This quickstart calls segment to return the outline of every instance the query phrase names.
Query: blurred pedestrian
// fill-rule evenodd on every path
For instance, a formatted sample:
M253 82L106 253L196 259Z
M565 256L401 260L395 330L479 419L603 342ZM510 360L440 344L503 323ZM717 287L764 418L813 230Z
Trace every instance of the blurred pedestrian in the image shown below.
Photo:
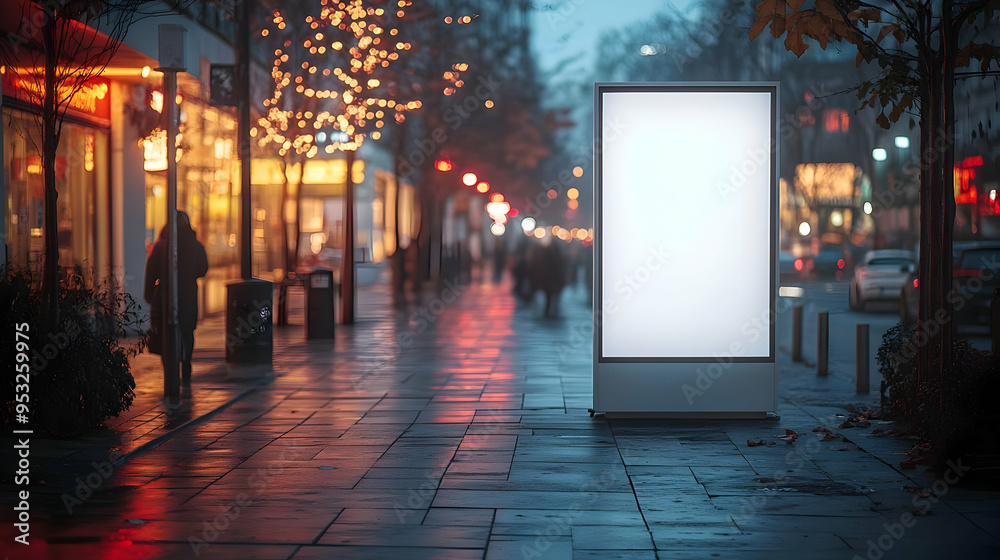
M566 260L559 245L552 236L548 236L530 248L528 256L528 270L533 290L542 290L546 296L544 314L547 317L556 317L558 313L558 305L562 290L566 281Z
M198 290L197 279L206 276L208 269L207 251L198 240L187 213L177 210L177 299L179 338L178 349L183 381L189 382L192 369L191 361L194 342L194 333L198 318ZM166 292L164 288L168 267L167 234L164 226L147 259L145 273L144 298L151 306L151 337L160 337L150 341L151 350L162 355L166 344L166 338L161 326L166 308ZM163 358L164 368L168 367L167 360ZM158 344L160 351L156 351Z
M521 237L516 244L514 253L512 256L512 263L511 272L513 280L513 288L514 294L526 304L530 302L534 292L528 271L529 238Z

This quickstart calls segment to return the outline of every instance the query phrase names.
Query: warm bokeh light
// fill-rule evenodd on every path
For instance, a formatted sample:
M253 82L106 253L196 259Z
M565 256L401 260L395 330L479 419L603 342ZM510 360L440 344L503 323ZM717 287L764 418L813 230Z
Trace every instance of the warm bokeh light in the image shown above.
M569 208L574 210L577 209L579 204L577 200L573 199L569 200L567 204Z
M573 168L572 172L574 177L582 177L584 172L582 167L581 166L577 166Z
M150 75L151 69L149 66L144 66L141 71L141 75L144 79Z
M515 208L511 208L509 212L508 211L508 216L512 218L517 216L520 212Z
M504 200L504 196L500 193L495 193L490 196L490 201L493 202L503 202Z
M535 228L533 232L534 237L535 237L539 239L544 238L546 234L546 231L542 228Z
M475 173L468 172L463 175L462 180L463 184L467 186L472 186L477 184L478 178ZM480 192L485 192L484 190Z
M811 228L808 222L801 222L799 226L798 230L801 236L807 236L811 232Z
M495 236L502 236L505 232L505 226L500 223L495 223L490 226L491 233Z
M490 185L487 182L483 181L484 182L479 182L476 186L476 190L481 193L485 193L490 189Z
M550 189L547 193L547 197L554 200L558 195L557 191L553 189Z
M579 193L578 189L574 188L570 188L567 192L566 194L569 199L574 200L578 198L579 197Z
M521 227L524 232L529 233L535 229L536 223L535 219L529 216L521 219Z
M435 169L441 172L451 171L454 167L452 162L446 159L437 159L435 162Z

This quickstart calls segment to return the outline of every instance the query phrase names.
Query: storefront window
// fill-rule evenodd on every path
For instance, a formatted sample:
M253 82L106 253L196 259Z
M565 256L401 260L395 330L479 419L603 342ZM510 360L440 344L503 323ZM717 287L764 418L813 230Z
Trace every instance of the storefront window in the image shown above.
M108 189L108 136L105 130L64 122L55 162L58 225L59 265L62 274L77 273L89 281L101 280L110 273L110 203ZM41 154L41 129L35 117L18 110L3 109L4 170L8 179L6 223L12 261L17 265L27 266L40 271L44 261L44 179Z
M204 315L224 310L225 282L239 276L238 265L239 165L235 152L236 124L234 117L227 111L206 105L192 95L184 98L180 106L177 170L177 209L187 212L199 239L205 246L209 261L209 272L202 284L201 310ZM151 145L144 150L146 158L146 243L148 248L155 242L166 222L166 206L167 187L165 163L159 161L166 148L158 145ZM150 144L165 143L164 136L150 139Z

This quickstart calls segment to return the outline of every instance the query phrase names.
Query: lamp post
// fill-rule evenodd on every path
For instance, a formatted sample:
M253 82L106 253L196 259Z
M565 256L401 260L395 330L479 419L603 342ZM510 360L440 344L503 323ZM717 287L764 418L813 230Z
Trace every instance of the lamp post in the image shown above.
M230 363L271 364L273 345L272 319L273 299L273 282L252 277L252 231L251 222L253 213L251 195L250 93L250 16L255 2L251 0L237 1L237 30L235 79L238 96L238 129L241 166L240 223L241 279L227 283L225 360ZM284 307L288 302L280 302Z
M167 122L167 240L166 301L162 334L166 337L163 352L164 376L164 399L169 403L178 404L180 396L180 380L178 343L179 339L177 275L177 234L176 211L177 198L176 155L177 115L176 105L177 73L185 70L185 27L172 24L160 24L158 30L160 71L164 76L165 115Z

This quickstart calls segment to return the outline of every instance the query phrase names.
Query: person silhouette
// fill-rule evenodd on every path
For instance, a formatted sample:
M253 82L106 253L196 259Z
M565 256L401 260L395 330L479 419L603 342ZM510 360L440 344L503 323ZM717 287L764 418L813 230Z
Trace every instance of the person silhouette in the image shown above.
M198 318L198 290L197 279L206 276L208 269L207 253L203 245L199 242L193 229L188 214L182 211L177 211L177 230L178 234L177 253L177 302L179 335L178 346L183 382L189 382L191 377L194 336ZM150 320L152 325L161 326L166 305L166 290L160 288L164 285L168 266L167 237L166 228L164 226L146 261L144 292L144 298L151 306ZM154 334L163 336L163 330L154 328ZM160 348L165 348L165 337L160 341ZM167 360L163 359L164 368L167 368Z

